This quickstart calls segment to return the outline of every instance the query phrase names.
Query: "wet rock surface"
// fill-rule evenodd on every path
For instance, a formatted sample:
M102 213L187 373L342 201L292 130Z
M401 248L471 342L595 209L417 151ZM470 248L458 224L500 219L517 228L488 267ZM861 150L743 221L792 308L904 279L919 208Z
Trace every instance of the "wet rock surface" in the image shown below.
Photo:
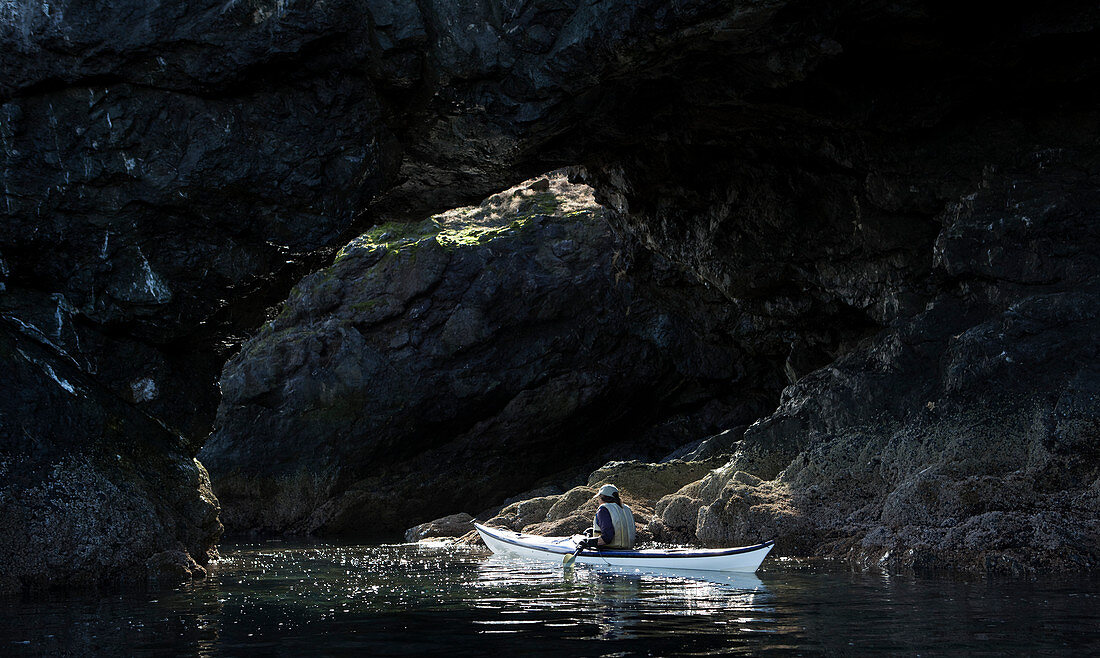
M773 402L762 392L735 384L746 364L726 330L733 312L728 300L666 267L649 264L640 276L634 274L630 245L615 237L588 187L569 184L562 173L495 194L479 206L454 210L418 223L382 225L348 244L330 265L296 285L282 311L228 363L222 378L223 398L217 430L199 456L211 471L228 531L335 533L376 537L406 529L414 521L486 506L589 461L597 465L614 453L660 456L680 445L683 426L712 431L756 417Z
M961 546L990 547L990 559L1058 544L1041 528L1060 527L1095 551L1093 487L1095 469L1094 348L1082 337L1094 293L1097 71L1095 9L1046 4L1019 11L910 2L724 4L617 1L595 3L339 1L325 4L263 1L166 5L11 4L0 14L0 314L6 339L42 349L33 362L76 368L63 380L84 382L86 413L99 417L114 408L131 432L121 439L85 423L80 447L104 464L124 445L168 445L153 489L174 490L169 464L190 459L213 423L223 362L303 274L330 260L333 250L375 222L423 218L558 166L582 164L616 226L736 301L738 318L727 330L757 363L744 377L761 392L794 383L776 415L744 433L743 469L772 483L767 495L802 495L791 464L843 434L855 446L869 424L873 445L923 440L912 410L933 402L947 432L987 414L993 426L1016 428L1019 408L1053 409L1025 444L1054 460L1024 481L1070 500L1052 520L1034 515L1033 532L991 520L1025 512L988 509L966 542L944 543L923 531L961 516L940 507L931 526L891 505L888 535L818 514L814 527L836 540L828 555L854 555L839 537L876 537L868 556L923 539L946 559ZM0 372L43 405L0 399L3 459L30 474L75 455L54 376L10 350L0 356ZM136 561L81 563L80 551L61 541L45 549L50 564L78 564L94 581ZM873 498L908 481L908 475L854 477ZM88 489L105 495L128 477L106 467ZM1027 381L998 357L1016 349L1031 367ZM10 486L0 514L24 505L20 480ZM1020 448L992 477L1027 470ZM204 532L206 548L182 542L197 564L217 533ZM51 582L49 567L28 568L28 582ZM685 445L713 430L689 431L687 418L679 431ZM734 536L720 523L704 533L710 542ZM469 317L453 330L462 341L479 325ZM906 473L940 458L904 457ZM102 514L80 517L112 538ZM833 493L838 508L851 509L856 494ZM143 543L145 560L175 548ZM970 478L966 460L944 482ZM27 506L28 514L54 514L44 502ZM970 372L983 374L970 390L958 386ZM26 430L37 437L32 451L18 442ZM200 506L205 490L195 483L189 497ZM846 452L828 457L841 475Z

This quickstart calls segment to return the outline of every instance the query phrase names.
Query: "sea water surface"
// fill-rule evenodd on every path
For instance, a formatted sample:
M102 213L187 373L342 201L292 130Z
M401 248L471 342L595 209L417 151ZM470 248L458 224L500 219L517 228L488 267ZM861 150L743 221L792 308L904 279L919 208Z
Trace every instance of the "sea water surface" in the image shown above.
M64 596L0 601L0 655L258 656L263 655L463 656L696 656L749 654L854 655L881 653L916 655L1100 655L1100 580L1093 578L974 578L885 575L768 558L757 575L696 572L646 572L579 565L573 568L501 558L477 549L439 545L360 546L266 542L225 545L214 575L205 582L175 590L95 596Z

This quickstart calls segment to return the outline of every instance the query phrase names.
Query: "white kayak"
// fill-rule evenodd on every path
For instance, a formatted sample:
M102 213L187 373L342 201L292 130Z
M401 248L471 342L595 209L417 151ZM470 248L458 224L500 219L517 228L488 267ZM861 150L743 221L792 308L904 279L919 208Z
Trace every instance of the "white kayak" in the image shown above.
M761 544L746 547L722 549L705 549L683 548L629 550L584 550L577 555L576 562L585 564L636 567L654 569L679 569L754 573L774 545L774 541L768 541ZM475 527L490 550L496 554L508 554L535 560L562 563L566 556L574 553L582 536L564 537L546 537L487 527L474 523Z

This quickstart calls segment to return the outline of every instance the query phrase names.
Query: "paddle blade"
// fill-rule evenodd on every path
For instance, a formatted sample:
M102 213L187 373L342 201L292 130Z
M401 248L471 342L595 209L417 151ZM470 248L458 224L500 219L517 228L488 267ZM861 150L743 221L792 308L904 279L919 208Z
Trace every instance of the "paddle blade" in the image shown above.
M563 560L563 566L568 567L572 566L574 563L578 554L584 549L584 543L582 540L578 545L576 549L573 553L566 555Z

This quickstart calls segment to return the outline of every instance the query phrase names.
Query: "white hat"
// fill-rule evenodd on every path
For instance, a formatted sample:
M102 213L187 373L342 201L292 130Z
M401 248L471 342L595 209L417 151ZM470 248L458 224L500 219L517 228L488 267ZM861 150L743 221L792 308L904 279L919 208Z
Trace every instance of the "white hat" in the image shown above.
M606 484L600 488L599 493L601 496L605 496L610 498L613 497L619 493L619 491L614 485L610 484Z

